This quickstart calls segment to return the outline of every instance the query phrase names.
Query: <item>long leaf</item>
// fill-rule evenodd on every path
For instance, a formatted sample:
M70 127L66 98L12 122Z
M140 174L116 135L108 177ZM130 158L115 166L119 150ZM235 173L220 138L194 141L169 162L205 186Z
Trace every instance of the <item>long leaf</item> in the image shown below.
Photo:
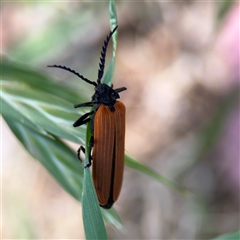
M80 36L84 37L84 30L87 23L91 23L92 15L92 8L88 10L86 9L79 14L79 8L75 8L71 15L65 14L58 14L54 15L51 21L47 24L41 28L36 31L33 31L22 39L22 41L12 48L8 53L11 58L19 61L26 62L29 64L38 64L46 61L46 59L52 58L57 54L61 52L65 47L71 43L72 39ZM98 12L94 13L94 17L97 18ZM52 3L47 2L48 6L44 6L47 7ZM43 3L40 7L44 7Z
M8 125L15 135L23 145L26 149L34 158L38 159L64 189L68 192L75 198L79 201L81 200L82 184L83 172L83 168L79 161L76 160L76 153L71 149L64 143L56 137L52 136L50 137L43 135L38 132L12 120L9 117L3 116Z
M107 239L107 235L100 209L95 189L93 185L93 183L91 173L89 168L85 168L84 175L83 183L82 204L82 212L84 227L86 238L87 239ZM86 147L86 151L84 164L87 165L89 162L89 157L90 149L87 143ZM86 143L87 142L89 142L91 137L90 130L90 124L88 124L87 129Z
M154 179L165 185L175 191L182 195L184 197L190 200L194 199L195 197L193 193L183 187L172 181L163 176L154 170L143 164L137 161L133 158L127 155L125 155L125 162L127 166L145 174Z
M97 198L94 188L89 169L86 169L84 173L83 190L84 188L83 197L83 212L82 210L84 226L85 234L87 239L107 239L106 230L104 226L103 220ZM109 65L106 73L104 77L103 82L110 86L112 82L113 75L114 69L115 54L117 41L117 35L116 33L111 37L114 39L115 43L113 47L112 58ZM110 13L110 21L111 29L113 29L117 21L115 6L113 0L108 3L114 11ZM90 124L88 124L86 135L86 143L90 142L89 141L89 136L91 135L90 130ZM85 164L89 162L88 155L89 157L89 150L87 145L86 147L86 153ZM112 20L115 19L115 21Z
M237 231L232 233L225 234L216 238L212 239L215 240L239 240L240 238L240 230Z
M113 47L112 48L112 56L107 70L102 82L110 86L111 86L114 72L115 63L115 59L117 44L118 30L116 30L116 31L112 36ZM109 1L109 6L110 22L111 30L113 30L117 25L117 18L115 6L114 0L113 1Z
M76 129L72 127L72 123L80 116L76 114L70 103L60 98L54 96L45 92L38 91L31 88L26 85L21 84L17 84L1 81L2 89L2 93L1 98L2 104L1 113L6 116L11 117L14 121L20 122L24 125L29 126L29 121L33 125L41 128L50 133L59 137L64 138L77 143L83 143L84 127Z
M29 85L32 88L46 92L54 95L61 98L74 104L80 102L84 100L79 93L79 89L72 87L71 82L70 81L68 85L64 84L58 83L54 81L44 74L33 68L25 65L18 62L3 59L1 63L0 73L2 80L12 82L16 82ZM44 69L48 67L44 65ZM73 106L70 107L73 108Z

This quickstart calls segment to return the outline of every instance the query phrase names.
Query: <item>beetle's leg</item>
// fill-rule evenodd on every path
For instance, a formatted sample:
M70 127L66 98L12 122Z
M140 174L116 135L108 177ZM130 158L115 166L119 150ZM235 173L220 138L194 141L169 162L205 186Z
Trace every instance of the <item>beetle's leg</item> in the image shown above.
M92 158L91 154L93 146L94 139L92 135L89 142L89 163L83 168L89 168L92 164ZM85 150L84 148L84 152L85 154Z
M117 93L127 90L127 88L126 87L123 87L119 88L113 90L117 92Z
M97 110L95 110L91 118L90 129L90 130L92 134L93 136L94 134L94 122L96 111ZM91 142L91 139L90 140ZM92 144L92 146L93 146L93 145Z
M82 159L80 157L81 150L85 155L85 148L82 146L81 145L77 151L77 156L81 163L82 161Z
M95 111L90 111L92 112L87 113L80 117L77 121L73 123L73 126L76 127L81 126L81 125L86 123L90 121L92 119L90 118L86 118L89 116L93 114L94 112Z
M88 107L89 105L89 107L93 106L93 102L84 102L86 103L76 104L75 103L74 108L84 107Z
M80 146L77 152L78 159L79 159L81 163L82 161L80 157L81 150L85 155L85 148L82 146ZM91 164L92 158L91 153L91 149L90 147L89 161L89 163L85 166L83 167L85 168L90 167L92 163Z
M88 118L83 120L79 118L76 122L74 122L73 126L76 127L80 126L90 121L92 119Z
M93 148L94 142L94 137L92 135L89 142L89 147L92 148Z

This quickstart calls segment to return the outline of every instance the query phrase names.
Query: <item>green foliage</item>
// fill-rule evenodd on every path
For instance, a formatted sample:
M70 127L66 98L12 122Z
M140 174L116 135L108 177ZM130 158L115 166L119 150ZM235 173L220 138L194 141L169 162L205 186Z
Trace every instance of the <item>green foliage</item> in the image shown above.
M223 19L228 12L230 8L231 8L235 1L236 0L223 0L218 2L218 7L217 18L220 22Z
M81 200L83 169L82 165L76 160L76 153L58 138L50 134L46 135L32 128L27 127L20 123L5 115L4 118L10 128L29 153L35 158L39 160L42 164L66 191L78 200Z
M82 207L82 211L84 227L85 231L86 239L107 239L107 235L99 205L95 190L93 184L89 168L86 168L84 173L83 186ZM113 77L114 69L115 55L117 43L117 31L112 36L112 41L114 42L112 52L112 57L103 81L105 84L111 85ZM114 1L110 1L108 5L112 6L110 9L110 18L111 30L117 25L117 19L116 12L114 4ZM85 165L89 163L89 152L90 150L88 144L86 144ZM88 123L86 137L86 142L88 143L91 135L90 130L90 123Z
M237 231L232 233L225 234L216 238L213 239L215 240L239 240L240 238L240 230Z

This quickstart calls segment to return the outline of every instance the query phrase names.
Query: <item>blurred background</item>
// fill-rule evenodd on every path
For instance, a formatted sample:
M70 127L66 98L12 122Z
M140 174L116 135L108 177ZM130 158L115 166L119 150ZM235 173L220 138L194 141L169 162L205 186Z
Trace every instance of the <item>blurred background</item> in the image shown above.
M228 232L236 231L239 226L239 192L240 188L239 173L239 3L232 1L195 1L188 0L179 2L124 2L116 2L119 30L114 82L116 88L124 86L128 89L120 95L127 108L127 116L126 149L127 153L149 166L164 176L187 188L197 196L193 199L186 199L166 186L138 172L126 167L122 192L115 207L123 222L123 230L118 230L112 227L107 228L110 239L209 239ZM101 47L103 40L109 32L108 2L68 2L4 2L1 7L2 23L2 57L14 61L19 62L48 75L57 81L74 86L88 99L92 96L92 88L77 79L66 71L47 69L46 65L53 64L66 65L92 80L96 79ZM84 235L81 217L81 205L64 191L41 165L27 153L2 120L2 237L6 239L30 238L35 239L83 239ZM78 145L72 144L73 148L77 149Z

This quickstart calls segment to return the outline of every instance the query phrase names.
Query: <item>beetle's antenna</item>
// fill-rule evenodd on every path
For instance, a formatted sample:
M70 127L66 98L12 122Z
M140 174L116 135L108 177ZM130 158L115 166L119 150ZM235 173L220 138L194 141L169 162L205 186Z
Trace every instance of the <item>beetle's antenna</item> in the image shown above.
M97 86L97 83L89 80L89 79L86 78L81 75L75 71L65 66L57 65L49 65L46 67L51 67L63 69L68 71L74 74L86 82L95 86Z
M117 26L112 30L114 31L110 31L109 35L107 36L105 42L104 40L104 44L103 44L101 53L99 66L98 75L97 83L99 84L101 80L104 73L105 61L106 53L108 45L109 42L113 34L116 30L119 27Z

